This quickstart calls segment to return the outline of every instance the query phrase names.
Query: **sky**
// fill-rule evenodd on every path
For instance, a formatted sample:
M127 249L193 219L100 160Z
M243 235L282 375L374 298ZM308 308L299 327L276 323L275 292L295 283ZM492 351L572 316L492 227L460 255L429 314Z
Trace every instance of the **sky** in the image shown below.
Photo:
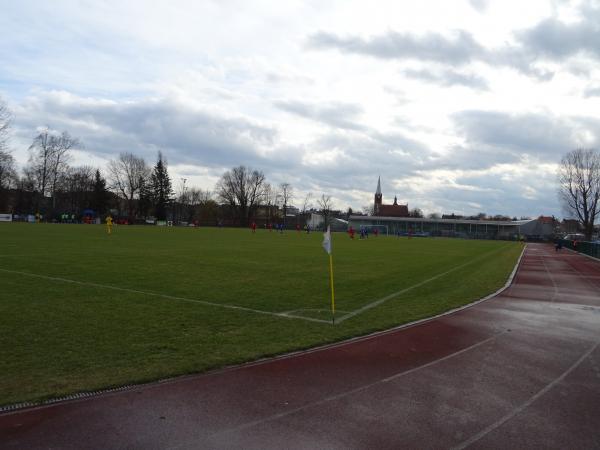
M331 196L336 208L360 210L371 203L380 176L384 203L399 202L426 212L523 216L553 215L565 217L557 195L556 169L565 153L578 147L597 148L600 138L600 1L523 0L384 1L318 0L255 1L231 0L200 1L92 0L68 1L0 0L0 96L13 112L11 147L19 166L27 164L28 149L37 130L45 126L77 136L83 145L73 153L71 165L94 165L102 169L121 152L132 152L154 165L159 150L165 155L176 191L185 186L211 190L223 172L239 164L262 170L271 184L290 183L294 190L293 203L301 206L307 193Z

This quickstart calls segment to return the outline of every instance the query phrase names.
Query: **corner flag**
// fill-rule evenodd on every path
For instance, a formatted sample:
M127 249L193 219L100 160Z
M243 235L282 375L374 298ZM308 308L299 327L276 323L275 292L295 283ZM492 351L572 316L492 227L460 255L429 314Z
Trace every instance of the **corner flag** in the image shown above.
M331 238L330 227L328 226L327 230L324 234L324 239L322 243L322 245L324 249L327 253L331 255Z
M332 247L330 227L328 225L327 230L324 234L324 238L322 244L324 250L328 253L329 257L330 275L331 297L331 305L332 319L332 323L335 324L335 312L334 289L333 273L332 254Z

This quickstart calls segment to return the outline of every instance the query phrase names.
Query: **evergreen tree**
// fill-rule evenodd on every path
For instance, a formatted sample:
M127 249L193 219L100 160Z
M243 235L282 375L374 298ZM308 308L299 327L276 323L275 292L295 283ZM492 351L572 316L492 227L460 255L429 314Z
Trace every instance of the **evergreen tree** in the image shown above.
M97 169L95 173L94 180L93 192L91 206L96 212L99 216L103 215L108 209L108 192L106 188L106 181L101 175L100 170Z
M151 187L153 203L157 220L166 220L167 208L172 199L173 192L171 183L167 168L167 163L164 159L160 151L158 154L158 160L153 170L151 177Z
M138 208L139 214L143 217L147 217L149 212L153 205L153 193L151 181L150 182L140 177L139 186L140 186L139 193L139 197Z

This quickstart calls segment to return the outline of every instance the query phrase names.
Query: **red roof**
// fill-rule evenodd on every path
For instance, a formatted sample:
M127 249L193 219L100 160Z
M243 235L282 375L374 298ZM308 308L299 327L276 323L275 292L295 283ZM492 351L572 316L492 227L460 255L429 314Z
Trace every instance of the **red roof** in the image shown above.
M552 224L554 221L554 217L550 216L539 216L538 220L543 223L546 224Z
M409 217L408 205L380 205L378 209L377 216L398 217Z

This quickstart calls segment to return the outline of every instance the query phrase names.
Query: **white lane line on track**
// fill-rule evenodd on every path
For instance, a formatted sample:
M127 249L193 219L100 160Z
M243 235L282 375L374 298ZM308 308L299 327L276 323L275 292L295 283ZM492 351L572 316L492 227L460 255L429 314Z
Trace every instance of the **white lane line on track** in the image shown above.
M384 303L391 299L417 288L436 280L437 279L456 271L462 268L494 254L506 249L508 247L504 247L487 253L458 266L413 285L388 295L365 305L341 317L336 321L339 323L363 313Z
M552 283L553 287L553 294L550 301L553 303L558 295L559 295L558 287L554 277L548 268L546 261L544 257L542 257L542 263L545 270Z
M148 291L144 291L133 289L88 282L79 281L65 278L48 276L0 268L0 271L14 274L53 281L100 288L132 293L162 298L199 304L214 307L249 312L257 314L268 315L288 319L296 319L320 323L330 324L330 321L290 314L279 313L260 310L239 306L212 302L201 300L175 296Z
M390 382L415 372L429 367L457 356L483 345L508 332L502 331L484 340L458 351L428 363L393 375L359 387L312 402L297 408L269 416L265 418L253 421L215 433L211 437L244 430L265 423L274 421L305 410L358 393L365 391L375 386Z
M598 346L600 342L597 342L589 348L579 359L557 378L548 384L525 402L520 405L494 423L484 429L467 440L452 448L452 450L459 450L464 449L476 442L508 421L531 405L538 399L559 383L584 361Z

